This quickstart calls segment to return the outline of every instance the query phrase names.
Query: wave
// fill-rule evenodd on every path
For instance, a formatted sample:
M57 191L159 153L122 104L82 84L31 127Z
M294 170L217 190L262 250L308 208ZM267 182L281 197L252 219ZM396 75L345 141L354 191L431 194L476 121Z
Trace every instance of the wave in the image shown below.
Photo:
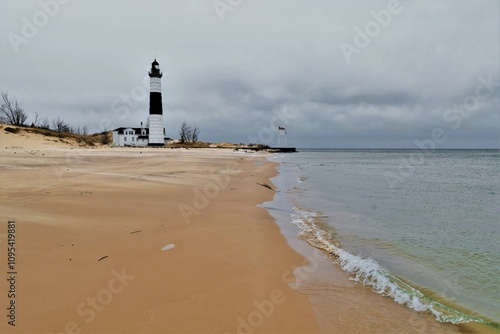
M304 176L301 176L297 177L297 183L304 183L304 180L305 182L308 178Z
M324 251L336 258L339 265L344 271L351 275L350 279L364 285L372 287L373 291L382 295L391 297L394 301L418 312L428 312L434 316L437 321L457 324L468 322L476 322L484 324L491 324L490 322L474 316L466 314L444 304L426 295L422 292L395 276L385 270L374 260L370 258L364 258L350 253L340 247L334 238L331 233L321 228L315 221L320 216L316 213L307 211L294 207L292 215L292 223L298 226L301 230L299 236L313 246Z

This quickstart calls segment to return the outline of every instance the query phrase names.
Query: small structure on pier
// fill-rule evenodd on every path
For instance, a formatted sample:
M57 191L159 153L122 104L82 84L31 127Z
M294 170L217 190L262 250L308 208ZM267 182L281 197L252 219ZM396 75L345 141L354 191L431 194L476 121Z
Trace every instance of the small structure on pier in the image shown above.
M286 134L286 128L279 126L278 131L278 139L277 148L286 147L288 147L287 143ZM284 146L281 146L282 139L284 142Z

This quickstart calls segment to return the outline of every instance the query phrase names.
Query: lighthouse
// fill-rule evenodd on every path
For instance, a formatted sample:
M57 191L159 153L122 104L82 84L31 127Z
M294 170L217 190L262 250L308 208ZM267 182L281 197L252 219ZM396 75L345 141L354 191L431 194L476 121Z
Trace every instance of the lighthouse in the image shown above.
M150 94L149 117L148 119L149 123L149 135L148 146L163 146L165 143L165 134L163 120L162 100L161 81L162 74L160 70L159 64L155 59L152 63L151 69L149 73L150 81Z

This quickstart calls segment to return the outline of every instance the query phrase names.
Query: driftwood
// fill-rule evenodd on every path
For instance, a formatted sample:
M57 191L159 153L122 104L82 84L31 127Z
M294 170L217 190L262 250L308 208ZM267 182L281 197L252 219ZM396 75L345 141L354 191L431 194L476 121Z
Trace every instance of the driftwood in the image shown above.
M266 183L258 183L257 181L257 184L269 189L273 191L275 191L273 188Z

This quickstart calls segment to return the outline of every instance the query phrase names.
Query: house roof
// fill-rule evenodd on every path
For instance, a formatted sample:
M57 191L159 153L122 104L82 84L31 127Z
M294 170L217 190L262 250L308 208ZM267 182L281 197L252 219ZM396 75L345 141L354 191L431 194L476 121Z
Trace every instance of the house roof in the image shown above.
M141 130L143 129L146 130L146 136L149 132L149 128L142 128L124 127L120 127L115 129L114 128L113 132L117 131L119 135L120 134L124 134L124 130L131 129L137 134L141 134Z

